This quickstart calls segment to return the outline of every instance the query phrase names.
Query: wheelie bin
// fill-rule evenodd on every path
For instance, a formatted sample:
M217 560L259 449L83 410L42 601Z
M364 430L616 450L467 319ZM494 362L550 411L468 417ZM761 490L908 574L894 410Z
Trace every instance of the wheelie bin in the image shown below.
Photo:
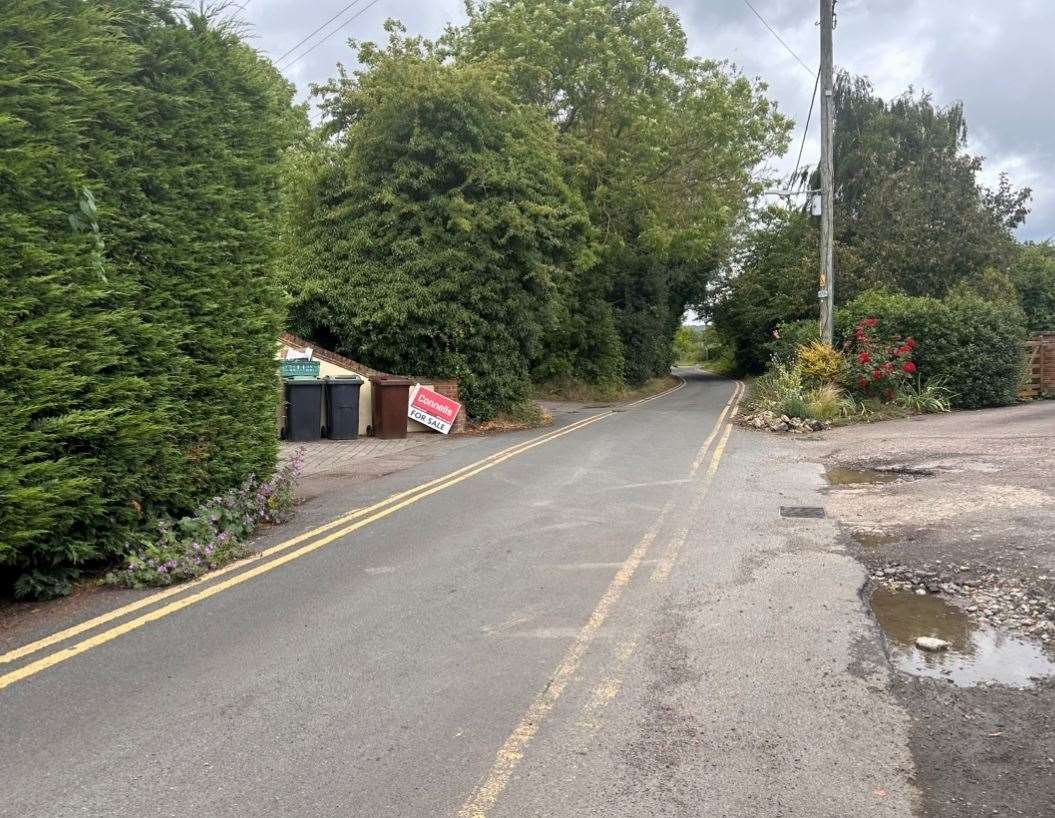
M328 378L325 382L325 411L327 435L331 440L350 440L358 438L360 391L363 381L355 376L343 378Z
M321 437L323 388L323 381L316 379L309 380L285 380L285 397L287 410L286 421L286 439L292 441L301 442L318 441Z
M390 439L405 438L407 434L409 391L414 382L409 379L396 376L371 376L372 392L372 428L374 436L381 439Z

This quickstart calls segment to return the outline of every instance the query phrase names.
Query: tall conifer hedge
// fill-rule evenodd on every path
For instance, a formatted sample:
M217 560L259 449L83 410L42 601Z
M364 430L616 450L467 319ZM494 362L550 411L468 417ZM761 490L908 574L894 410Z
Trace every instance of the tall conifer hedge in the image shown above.
M273 270L279 156L303 124L303 113L292 108L292 88L232 31L199 15L179 13L169 1L8 0L0 11L0 353L0 564L22 594L61 593L77 566L121 553L129 536L159 517L185 512L210 495L275 466L274 342L282 320L282 301Z

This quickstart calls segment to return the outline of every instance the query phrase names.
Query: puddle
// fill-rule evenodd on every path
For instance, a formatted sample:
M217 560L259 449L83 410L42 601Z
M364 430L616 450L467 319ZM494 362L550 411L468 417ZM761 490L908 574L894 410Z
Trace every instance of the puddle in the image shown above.
M987 683L997 683L1018 688L1031 686L1035 679L1055 675L1055 665L1038 642L1003 633L971 618L966 612L935 595L919 596L912 592L897 592L878 587L870 598L873 611L888 638L892 662L899 670L913 675L948 680L961 687L971 687ZM933 636L950 642L948 650L937 652L922 651L914 645L918 636Z
M900 539L897 535L887 532L868 530L853 530L851 534L852 539L859 544L866 547L875 547L896 542Z
M852 485L888 483L897 480L900 475L896 472L871 469L860 469L836 466L826 468L826 479L830 485Z

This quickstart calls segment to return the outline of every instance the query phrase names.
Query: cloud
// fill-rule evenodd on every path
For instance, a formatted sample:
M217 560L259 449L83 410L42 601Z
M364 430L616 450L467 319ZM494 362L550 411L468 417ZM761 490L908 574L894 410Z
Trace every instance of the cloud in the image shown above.
M1044 239L1055 233L1055 105L1051 105L1050 78L1055 76L1055 51L1049 42L1055 27L1055 1L1043 0L837 0L836 65L870 77L880 94L891 98L911 86L930 91L939 105L963 100L970 132L969 149L986 157L985 181L994 181L1000 169L1008 172L1014 184L1034 187L1033 213L1019 232L1022 238ZM782 110L800 123L789 151L775 166L789 171L795 162L813 88L813 78L758 20L744 0L671 0L668 4L680 14L693 54L731 61L747 75L762 78ZM386 17L401 19L413 33L436 36L447 23L465 20L462 0L358 0L338 20L363 13L306 56L283 70L304 95L310 82L321 82L334 75L336 63L354 64L346 39L381 39ZM318 0L310 4L291 0L250 0L240 16L250 24L257 46L275 58L348 4L350 0ZM818 3L814 0L750 0L807 66L817 65ZM818 149L816 110L805 148L804 163L814 164Z

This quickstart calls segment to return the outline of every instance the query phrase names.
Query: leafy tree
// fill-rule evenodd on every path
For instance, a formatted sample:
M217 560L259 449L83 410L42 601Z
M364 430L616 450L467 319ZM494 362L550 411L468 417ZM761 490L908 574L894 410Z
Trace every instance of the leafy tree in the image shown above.
M789 124L764 96L764 86L752 83L723 65L687 55L686 38L676 14L655 0L492 0L468 4L468 24L448 30L443 47L459 61L500 62L508 66L519 98L542 108L560 131L560 147L600 233L599 262L591 274L600 281L588 293L602 295L613 311L623 343L625 378L635 382L665 371L670 363L671 343L687 304L702 302L710 278L728 249L731 230L757 186L751 172L766 155L784 150ZM573 313L602 312L595 300L589 307L575 306Z
M882 285L912 294L943 296L958 281L976 276L989 267L1006 269L1014 256L1016 246L1011 231L1025 219L1030 190L1014 190L1004 176L996 190L989 190L977 182L983 159L965 153L967 126L962 103L939 108L928 94L910 91L888 103L877 96L868 80L843 73L837 79L834 96L834 139L836 240L863 261L862 280L854 283L851 291Z
M564 181L554 127L537 108L512 99L501 72L492 66L446 64L424 40L405 37L400 27L390 23L390 43L384 50L368 43L358 48L362 69L319 88L329 118L324 139L304 151L291 164L285 236L288 249L287 281L292 295L290 321L294 330L382 369L458 377L469 412L484 419L525 399L532 368L542 362L549 338L570 320L561 305L578 289L577 274L592 264L590 219L580 198Z
M1032 332L1055 331L1055 247L1049 242L1042 243L1028 243L1022 247L1017 257L1011 266L1009 275L1017 293L1019 303L1026 317L1028 329Z
M716 298L716 304L712 311L715 326L720 335L732 345L738 367L744 371L757 372L763 370L769 359L774 330L783 322L818 317L816 296L818 269L815 235L807 216L799 212L772 207L761 214L757 224L749 231L735 258L734 265Z
M78 566L124 551L126 539L158 517L185 512L210 495L274 467L276 379L272 354L282 306L272 263L277 160L297 127L290 86L228 28L159 0L86 3L70 0L12 0L0 6L0 245L0 346L0 565L18 577L16 592L39 595L65 591Z

